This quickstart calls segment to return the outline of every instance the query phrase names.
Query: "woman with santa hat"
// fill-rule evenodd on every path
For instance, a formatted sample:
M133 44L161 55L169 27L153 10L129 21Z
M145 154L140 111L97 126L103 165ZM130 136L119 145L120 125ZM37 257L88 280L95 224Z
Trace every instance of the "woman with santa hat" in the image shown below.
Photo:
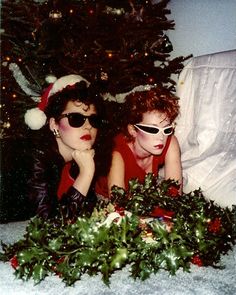
M54 216L60 211L66 219L72 220L83 212L92 212L96 202L96 196L93 190L94 177L96 173L96 158L95 154L101 153L102 147L99 141L99 134L106 131L107 125L105 118L103 99L95 88L85 79L78 75L68 75L60 78L50 85L46 90L42 96L38 107L27 111L25 115L25 121L30 128L36 130L32 146L32 157L30 167L30 178L28 181L28 194L32 209L32 215L36 214L46 219Z

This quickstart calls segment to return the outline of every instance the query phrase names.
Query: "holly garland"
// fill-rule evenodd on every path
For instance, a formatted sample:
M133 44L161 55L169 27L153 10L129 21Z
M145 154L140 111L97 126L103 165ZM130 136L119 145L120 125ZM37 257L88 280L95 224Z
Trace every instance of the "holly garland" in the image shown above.
M113 187L111 200L107 202L101 201L90 217L86 216L79 217L72 223L59 216L51 220L44 220L38 217L32 218L26 229L26 233L22 239L11 245L2 244L3 252L0 257L2 261L10 261L15 270L16 276L24 280L32 278L37 284L50 274L56 274L68 285L73 285L84 274L94 275L101 273L104 284L109 284L109 279L115 271L129 265L131 277L146 280L152 273L156 273L161 269L165 269L173 275L180 268L189 272L192 263L202 266L222 267L220 263L221 254L226 254L235 243L235 209L222 208L210 201L205 199L200 189L186 194L179 195L177 183L171 180L160 180L148 173L143 184L135 179L130 181L128 190L126 191L118 187Z

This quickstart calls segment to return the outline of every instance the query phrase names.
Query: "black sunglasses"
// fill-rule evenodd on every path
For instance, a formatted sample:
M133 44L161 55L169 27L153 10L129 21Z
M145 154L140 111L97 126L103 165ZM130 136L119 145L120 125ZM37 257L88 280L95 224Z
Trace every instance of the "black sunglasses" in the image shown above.
M76 128L83 126L87 118L92 127L97 128L98 128L101 126L102 122L101 118L97 115L95 114L88 116L83 115L79 113L65 113L67 114L63 114L58 118L59 120L65 117L67 117L70 126Z
M157 134L161 131L163 135L165 135L167 136L172 134L174 130L174 129L173 125L167 126L163 128L161 127L157 127L152 125L140 124L135 124L134 127L135 127L141 131L150 134Z

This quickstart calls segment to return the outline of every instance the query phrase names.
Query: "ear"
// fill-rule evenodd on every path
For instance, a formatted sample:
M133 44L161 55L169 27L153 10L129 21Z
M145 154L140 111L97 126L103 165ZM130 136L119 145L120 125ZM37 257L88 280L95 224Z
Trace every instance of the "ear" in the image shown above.
M56 129L57 130L58 129L58 125L55 120L54 118L50 118L49 121L49 127L51 131L55 130Z
M137 133L135 128L134 125L130 124L128 124L127 128L130 135L134 138L136 138Z

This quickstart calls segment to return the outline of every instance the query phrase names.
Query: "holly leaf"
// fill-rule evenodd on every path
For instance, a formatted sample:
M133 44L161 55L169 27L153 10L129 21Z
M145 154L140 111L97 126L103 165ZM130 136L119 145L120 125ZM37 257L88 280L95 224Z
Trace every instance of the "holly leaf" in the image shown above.
M90 248L88 249L84 249L83 252L79 253L76 260L77 260L77 265L79 265L86 268L87 267L92 266L93 263L97 260L99 260L99 255L100 255L99 251L95 251L95 250Z
M31 249L27 249L25 250L24 250L20 252L19 253L17 256L18 261L20 265L27 264L25 263L30 263L33 258L35 257L33 251L32 253Z
M63 242L61 237L57 237L59 238L55 238L49 241L48 245L49 247L52 251L56 251L60 249L62 246Z
M121 268L122 265L125 264L125 263L128 258L128 252L127 248L119 248L115 250L117 251L116 252L111 259L111 268L114 269L114 268L117 269Z
M32 274L32 277L35 283L39 283L41 281L46 277L47 273L47 269L41 264L38 264L34 266Z

